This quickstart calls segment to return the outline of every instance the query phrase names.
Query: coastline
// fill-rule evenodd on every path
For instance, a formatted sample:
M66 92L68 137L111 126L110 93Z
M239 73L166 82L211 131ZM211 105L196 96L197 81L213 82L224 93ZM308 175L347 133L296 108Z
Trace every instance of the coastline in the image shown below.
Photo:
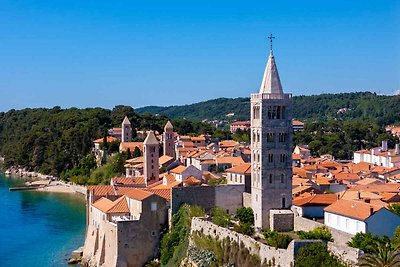
M12 167L5 170L6 177L21 178L25 178L30 180L25 183L28 186L40 186L32 190L33 191L45 192L52 193L59 193L78 194L86 196L86 186L82 186L64 182L57 177L50 175L45 175L38 172L34 172L26 171L26 169L17 167Z

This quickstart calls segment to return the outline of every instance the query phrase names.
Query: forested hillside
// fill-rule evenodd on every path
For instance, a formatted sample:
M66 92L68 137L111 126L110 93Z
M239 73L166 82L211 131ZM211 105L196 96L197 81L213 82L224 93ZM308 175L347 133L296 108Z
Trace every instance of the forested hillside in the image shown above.
M293 97L294 113L294 118L302 120L326 120L330 118L345 119L361 119L377 123L383 125L400 122L400 95L394 96L386 96L368 92L358 92L356 93L324 94L309 96L297 96ZM188 105L180 106L160 107L150 106L137 109L137 112L142 113L149 112L155 114L162 114L174 118L185 118L193 120L201 120L206 119L210 120L221 119L227 119L226 115L230 113L235 113L232 119L239 120L249 120L250 107L249 98L235 98L233 99L223 98ZM338 113L341 108L343 112Z
M40 108L36 109L12 110L5 113L0 113L0 154L5 156L4 167L15 166L23 166L47 174L57 174L78 165L90 152L93 140L104 136L108 128L119 127L125 115L129 117L133 128L157 130L161 132L168 118L164 116L156 116L149 114L139 115L129 106L118 106L111 110L99 108L76 109L78 108L63 109L56 107L49 109ZM207 124L178 119L173 121L176 131L183 133L198 133L213 132L212 128Z

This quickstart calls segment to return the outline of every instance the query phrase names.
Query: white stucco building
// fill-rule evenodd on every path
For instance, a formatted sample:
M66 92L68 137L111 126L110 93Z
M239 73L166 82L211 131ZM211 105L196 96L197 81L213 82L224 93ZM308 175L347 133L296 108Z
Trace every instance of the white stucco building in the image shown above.
M380 236L385 235L391 237L396 229L400 224L400 216L397 215L391 212L382 205L374 205L366 202L341 199L326 208L325 207L324 219L324 223L328 226L354 235L359 232L365 233L369 232Z

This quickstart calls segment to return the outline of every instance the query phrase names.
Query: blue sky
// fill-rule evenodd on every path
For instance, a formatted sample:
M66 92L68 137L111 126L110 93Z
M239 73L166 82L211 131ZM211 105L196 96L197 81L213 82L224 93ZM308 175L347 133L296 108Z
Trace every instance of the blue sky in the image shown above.
M375 0L353 1L149 1L69 1L48 0L38 1L0 0L0 111L30 107L51 107L57 105L64 107L91 107L98 106L110 108L121 103L134 106L186 104L219 97L243 97L258 91L268 54L269 46L267 36L272 32L276 37L274 44L274 53L285 92L301 95L371 90L383 94L391 94L400 88L400 1Z

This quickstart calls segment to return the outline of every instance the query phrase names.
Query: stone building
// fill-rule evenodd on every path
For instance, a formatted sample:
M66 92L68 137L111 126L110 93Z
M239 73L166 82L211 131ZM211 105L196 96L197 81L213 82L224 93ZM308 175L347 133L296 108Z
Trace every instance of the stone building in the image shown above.
M156 137L155 136L153 131L149 131L149 132L143 144L143 152L144 160L143 173L145 178L147 182L152 181L158 181L159 179L159 143Z
M164 128L163 139L163 154L169 156L173 158L175 158L174 136L174 135L172 122L168 121L165 126Z
M131 135L132 133L131 124L126 115L122 123L121 140L121 142L131 142L132 137Z
M277 209L289 209L291 205L292 193L292 163L291 159L292 155L292 109L291 94L286 94L283 92L277 68L271 47L268 61L260 89L259 93L251 94L251 148L252 152L251 159L252 164L251 187L251 206L255 215L255 227L258 229L268 229L270 226L270 211Z
M135 188L98 185L88 187L87 210L87 228L82 260L85 266L128 266L137 267L142 266L148 261L157 256L161 234L162 226L167 223L167 209L165 200L157 195L150 192Z

